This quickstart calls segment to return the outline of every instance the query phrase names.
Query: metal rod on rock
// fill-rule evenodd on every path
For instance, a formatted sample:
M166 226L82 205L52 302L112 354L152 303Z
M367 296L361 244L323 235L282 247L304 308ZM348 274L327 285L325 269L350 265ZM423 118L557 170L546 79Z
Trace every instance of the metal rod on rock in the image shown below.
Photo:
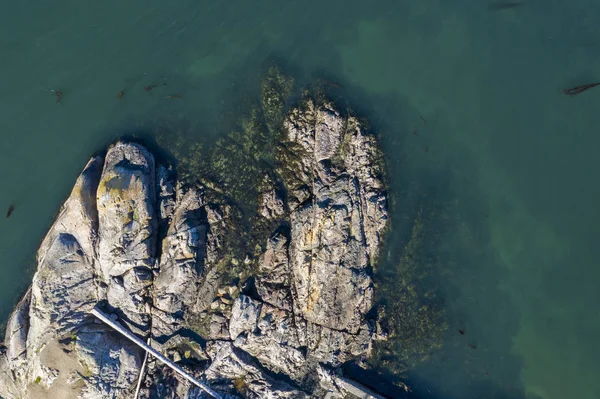
M140 391L143 378L148 357L149 352L145 350L145 353L139 376L138 381L136 388L136 393L135 391L134 399L137 399L139 395L139 391ZM147 341L147 345L150 346L151 340L150 336Z
M221 395L211 389L206 385L196 379L183 370L183 369L160 353L142 341L136 336L118 323L112 320L104 313L96 307L94 307L91 312L95 316L102 321L120 333L140 347L171 368L176 372L189 381L203 390L214 398L218 399L222 399Z

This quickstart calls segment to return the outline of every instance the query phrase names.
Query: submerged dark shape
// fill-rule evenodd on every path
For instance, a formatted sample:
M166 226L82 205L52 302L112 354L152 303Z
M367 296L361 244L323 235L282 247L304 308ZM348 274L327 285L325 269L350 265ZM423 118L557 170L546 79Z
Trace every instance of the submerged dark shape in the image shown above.
M343 89L343 86L340 84L334 81L330 80L323 80L324 85L335 88L336 89Z
M14 205L11 204L8 209L6 216L6 218L9 218L12 214L14 210Z
M161 75L162 82L160 85L156 83L153 83L144 87L144 91L148 92L152 95L151 91L155 88L159 86L166 86L167 84L165 79Z
M63 93L61 89L51 89L50 92L54 94L56 97L57 98L56 103L61 103L62 99Z
M457 330L461 335L465 335L465 329L463 328L461 329L457 329Z
M596 82L598 83L594 83L577 86L569 89L564 89L562 90L564 94L569 95L576 95L599 85L600 85L600 82Z
M521 6L525 4L524 2L499 1L498 1L494 2L493 2L488 5L489 10L494 11L498 11L515 8Z

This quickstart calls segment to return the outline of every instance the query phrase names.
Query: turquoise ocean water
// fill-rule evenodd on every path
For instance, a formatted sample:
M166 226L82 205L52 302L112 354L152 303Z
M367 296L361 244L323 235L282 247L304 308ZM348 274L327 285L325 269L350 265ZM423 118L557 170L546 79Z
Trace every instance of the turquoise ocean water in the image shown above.
M209 140L227 131L240 98L256 91L261 70L268 59L282 60L298 76L324 76L337 84L348 101L374 122L384 144L395 201L400 203L416 190L452 209L453 228L445 232L439 260L449 273L440 273L438 283L450 314L448 340L454 342L410 374L416 396L426 398L597 398L600 391L600 296L599 283L600 187L596 180L600 167L600 88L569 98L560 89L600 80L600 3L589 0L531 0L518 7L492 12L485 1L462 0L376 1L149 1L33 1L4 3L0 18L1 89L0 94L0 211L15 203L14 215L0 221L0 319L4 321L33 274L35 250L89 156L123 134L144 129L160 118L179 118L197 138ZM60 105L49 90L60 88L64 94ZM465 329L465 336L456 337L457 329ZM149 93L143 87L157 84ZM176 94L184 99L165 99ZM123 89L123 100L115 97Z

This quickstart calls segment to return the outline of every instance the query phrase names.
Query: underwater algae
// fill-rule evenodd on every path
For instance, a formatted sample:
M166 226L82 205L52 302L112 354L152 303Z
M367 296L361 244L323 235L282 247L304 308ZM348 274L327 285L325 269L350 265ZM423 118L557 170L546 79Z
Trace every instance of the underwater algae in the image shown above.
M229 253L226 257L229 261L223 261L223 270L231 281L251 275L254 271L257 256L263 251L266 240L279 221L268 222L257 214L261 193L273 187L279 190L283 190L281 179L275 171L275 155L277 143L281 141L281 131L286 102L291 94L294 83L293 79L283 75L276 67L270 67L261 82L261 100L252 102L237 124L237 128L220 138L210 146L205 143L187 136L181 132L161 129L156 136L156 141L175 159L176 170L182 180L192 183L200 183L204 188L208 202L226 204L228 212L226 243Z
M435 254L437 235L434 221L436 213L423 205L416 212L412 220L408 240L399 253L390 260L393 266L380 279L378 286L378 295L386 309L386 322L389 332L388 340L377 343L375 350L369 362L371 367L375 368L394 382L398 382L405 378L408 372L422 362L428 360L431 354L442 347L445 334L448 328L445 308L433 280L438 270Z

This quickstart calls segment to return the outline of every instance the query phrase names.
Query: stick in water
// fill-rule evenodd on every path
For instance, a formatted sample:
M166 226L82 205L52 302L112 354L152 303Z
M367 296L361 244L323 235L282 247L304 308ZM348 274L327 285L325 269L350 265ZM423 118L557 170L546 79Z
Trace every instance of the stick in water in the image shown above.
M562 90L564 94L569 95L576 95L588 90L599 85L600 85L600 82L597 83L587 84L579 86L574 87L569 89L564 89Z

